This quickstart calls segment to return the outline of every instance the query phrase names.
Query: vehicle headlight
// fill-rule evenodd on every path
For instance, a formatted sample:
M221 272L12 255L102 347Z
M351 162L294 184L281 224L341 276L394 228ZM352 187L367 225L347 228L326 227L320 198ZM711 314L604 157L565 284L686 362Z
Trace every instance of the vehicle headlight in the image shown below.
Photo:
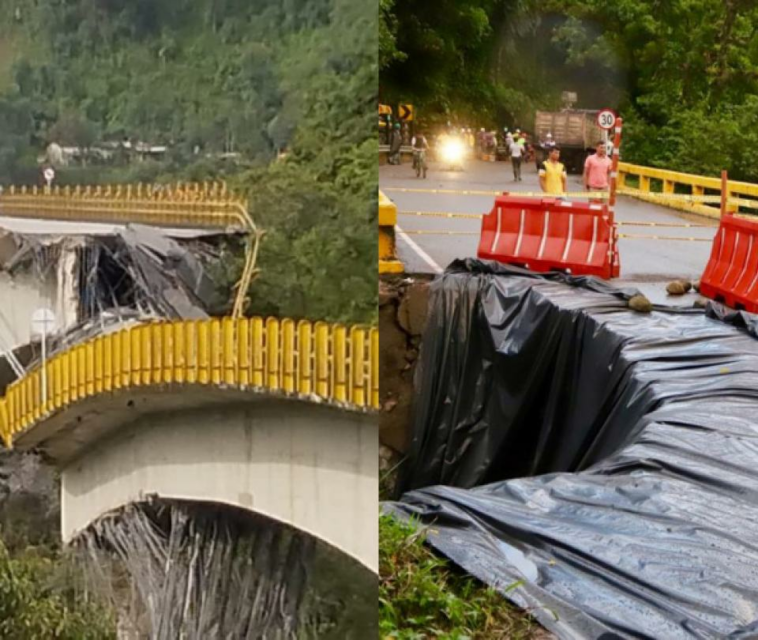
M456 163L462 160L464 153L464 148L462 143L458 140L448 140L443 145L441 149L441 154L444 161L448 163Z

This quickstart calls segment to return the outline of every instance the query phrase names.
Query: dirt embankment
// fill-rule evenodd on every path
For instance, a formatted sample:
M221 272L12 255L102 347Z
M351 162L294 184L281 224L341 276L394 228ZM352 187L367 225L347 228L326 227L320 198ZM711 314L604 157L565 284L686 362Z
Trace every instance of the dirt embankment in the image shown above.
M379 304L381 400L380 436L381 452L380 469L384 474L393 467L406 451L409 443L413 397L413 377L421 343L421 337L426 325L430 282L433 276L420 275L416 276L390 277L379 279Z

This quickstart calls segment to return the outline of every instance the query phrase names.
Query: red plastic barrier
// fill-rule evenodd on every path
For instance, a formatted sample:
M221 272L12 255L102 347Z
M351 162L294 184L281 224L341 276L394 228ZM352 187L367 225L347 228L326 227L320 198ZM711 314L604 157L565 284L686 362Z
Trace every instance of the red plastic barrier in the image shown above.
M745 310L754 313L758 313L758 222L738 218L728 214L722 216L719 230L714 239L710 259L701 278L700 293L706 297L723 302L732 308Z
M478 254L479 258L520 265L537 272L560 270L576 275L593 275L608 279L619 275L619 261L615 228L607 205L563 201L550 198L539 199L506 195L497 197L492 211L483 217Z

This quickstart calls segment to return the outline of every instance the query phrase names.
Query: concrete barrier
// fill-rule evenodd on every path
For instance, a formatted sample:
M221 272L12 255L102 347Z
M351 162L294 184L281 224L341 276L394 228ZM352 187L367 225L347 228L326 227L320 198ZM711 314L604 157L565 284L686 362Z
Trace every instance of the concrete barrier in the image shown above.
M379 191L379 227L378 238L379 260L378 266L379 274L403 273L404 269L403 264L397 258L396 251L395 228L397 221L397 207L385 194Z

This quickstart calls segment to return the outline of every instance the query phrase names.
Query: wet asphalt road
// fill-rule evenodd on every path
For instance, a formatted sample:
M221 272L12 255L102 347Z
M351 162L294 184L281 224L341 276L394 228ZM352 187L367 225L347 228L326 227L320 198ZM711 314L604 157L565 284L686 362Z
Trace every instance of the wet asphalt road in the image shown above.
M643 291L653 302L690 306L695 299L694 293L680 298L666 295L665 284L676 278L698 279L710 256L711 242L621 238L619 247L621 258L621 277L612 282L620 286L633 286ZM480 225L479 219L407 216L400 214L398 218L398 253L408 273L440 273L453 259L476 256ZM522 182L514 182L510 163L470 160L463 171L446 171L432 161L426 180L416 178L409 163L398 166L384 165L380 167L380 189L405 188L538 192L539 186L534 163L524 165ZM679 228L622 226L619 231L624 234L693 237L712 240L718 225L712 220L622 196L616 205L616 220L622 222L693 223L707 225L707 228ZM453 212L482 214L491 211L494 196L385 192L397 205L399 211ZM457 236L404 234L419 230L449 230L474 234ZM581 176L569 175L568 191L582 191Z

